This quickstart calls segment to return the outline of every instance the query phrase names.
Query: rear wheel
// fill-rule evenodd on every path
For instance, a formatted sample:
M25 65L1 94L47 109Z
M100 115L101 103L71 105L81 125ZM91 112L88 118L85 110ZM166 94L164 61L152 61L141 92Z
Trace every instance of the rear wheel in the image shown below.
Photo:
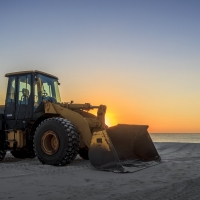
M34 149L38 158L43 164L56 165L65 165L73 161L77 155L78 154L79 146L79 136L76 129L71 122L65 119L57 117L53 117L45 120L42 122L40 124L36 130L34 138Z
M28 151L23 149L19 149L21 150L11 151L11 154L16 158L22 159L29 158L34 158L35 156L35 155L34 151Z
M6 154L6 151L2 150L0 150L0 160L1 162L4 158Z
M29 158L33 158L35 157L35 153L33 147L33 136L29 134L30 135L25 136L27 137L26 144L27 145L23 147L19 149L19 148L15 150L11 151L11 154L16 158L22 159Z

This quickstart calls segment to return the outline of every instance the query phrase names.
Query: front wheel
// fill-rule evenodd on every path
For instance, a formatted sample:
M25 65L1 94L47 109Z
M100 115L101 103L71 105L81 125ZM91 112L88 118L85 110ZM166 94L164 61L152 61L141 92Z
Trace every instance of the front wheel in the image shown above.
M55 165L65 165L73 161L77 155L78 154L79 146L79 136L76 129L73 124L69 121L65 119L57 117L52 117L54 118L49 118L41 122L37 129L36 130L34 138L34 148L36 155L40 161L44 164Z

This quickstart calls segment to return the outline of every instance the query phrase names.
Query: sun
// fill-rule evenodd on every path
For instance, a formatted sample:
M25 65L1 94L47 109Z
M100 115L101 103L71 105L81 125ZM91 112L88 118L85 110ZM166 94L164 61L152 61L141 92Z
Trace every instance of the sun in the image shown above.
M108 127L110 127L118 124L116 119L114 115L113 114L108 112L107 114L106 112L105 118L105 122Z
M106 112L105 117L105 124L109 127L113 126L118 124L116 118L116 117L113 113L109 112ZM97 111L95 110L91 110L90 113L94 114L96 116L97 115Z
M105 123L108 127L112 126L111 120L107 117L105 117Z

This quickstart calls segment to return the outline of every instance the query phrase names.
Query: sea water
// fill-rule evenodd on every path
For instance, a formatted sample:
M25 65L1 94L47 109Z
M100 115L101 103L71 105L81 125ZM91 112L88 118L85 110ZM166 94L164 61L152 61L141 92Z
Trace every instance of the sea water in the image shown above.
M200 143L200 133L150 133L151 139L152 137L153 142L171 142L188 143Z

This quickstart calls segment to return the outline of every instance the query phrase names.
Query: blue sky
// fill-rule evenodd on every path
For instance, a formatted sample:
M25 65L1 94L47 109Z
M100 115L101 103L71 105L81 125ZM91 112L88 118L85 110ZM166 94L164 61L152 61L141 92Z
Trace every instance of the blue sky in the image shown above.
M60 78L62 97L68 101L72 99L76 102L92 101L96 104L101 103L106 103L113 113L122 113L115 116L118 121L127 121L133 123L146 123L153 127L155 131L172 131L200 132L200 100L200 59L199 55L200 49L200 1L170 0L135 0L129 1L107 0L79 0L59 1L43 0L28 1L0 0L0 64L2 75L0 82L0 102L4 104L5 88L7 83L3 74L14 71L35 69L52 73ZM124 105L125 112L116 105ZM177 126L169 126L175 121ZM155 121L159 121L159 125L156 125ZM129 119L133 116L133 122ZM184 129L181 124L185 124Z

